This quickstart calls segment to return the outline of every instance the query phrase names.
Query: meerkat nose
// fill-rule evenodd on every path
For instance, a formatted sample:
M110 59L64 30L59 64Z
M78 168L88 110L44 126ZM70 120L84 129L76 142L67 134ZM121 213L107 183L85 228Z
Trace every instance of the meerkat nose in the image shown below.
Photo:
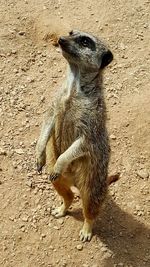
M66 40L66 38L62 36L62 37L59 38L58 43L61 45L65 44Z

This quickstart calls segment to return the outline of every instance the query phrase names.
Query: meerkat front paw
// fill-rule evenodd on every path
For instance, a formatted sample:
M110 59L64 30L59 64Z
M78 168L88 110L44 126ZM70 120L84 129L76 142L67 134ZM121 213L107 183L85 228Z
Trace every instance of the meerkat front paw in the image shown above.
M59 173L53 173L55 172L51 173L48 177L48 180L52 182L56 180L60 175Z
M80 240L83 242L90 241L92 237L92 225L90 223L86 222L84 222L83 228L81 230L79 234Z
M42 170L43 166L38 162L36 163L37 171L39 174L42 174Z
M50 174L48 178L50 181L54 181L61 175L62 171L62 164L61 166L60 161L58 158L57 161L54 166L53 170Z
M38 155L37 154L36 161L37 171L40 175L42 173L42 169L43 167L46 163L46 155L44 151L43 153L42 153Z
M66 210L64 206L64 204L60 205L62 206L55 208L54 211L53 209L51 213L55 218L59 218L62 217L66 215Z

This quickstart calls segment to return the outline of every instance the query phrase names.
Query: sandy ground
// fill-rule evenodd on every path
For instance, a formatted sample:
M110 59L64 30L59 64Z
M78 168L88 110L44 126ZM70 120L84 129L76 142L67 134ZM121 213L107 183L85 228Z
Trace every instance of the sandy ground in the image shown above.
M33 0L0 0L0 175L0 266L11 267L66 267L150 267L150 217L149 170L150 148L149 136L150 130L150 77L149 73L150 57L149 43L150 1L146 0L110 0L88 1L70 0L59 1ZM83 220L80 200L77 195L68 215L64 218L57 220L51 216L51 209L58 204L59 200L51 185L47 181L47 177L45 173L41 176L37 175L35 165L35 146L42 120L43 113L53 100L60 87L65 76L66 63L60 53L59 49L52 45L52 37L66 32L70 29L79 29L90 32L105 39L114 53L114 61L106 70L104 79L106 100L108 113L108 126L111 143L112 155L110 165L110 173L121 172L121 178L117 183L111 186L107 202L94 227L94 235L90 243L81 243L78 236Z

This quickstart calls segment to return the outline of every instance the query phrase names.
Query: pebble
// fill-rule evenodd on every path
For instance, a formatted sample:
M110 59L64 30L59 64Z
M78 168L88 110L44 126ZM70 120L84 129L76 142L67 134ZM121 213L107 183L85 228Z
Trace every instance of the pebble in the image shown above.
M149 176L149 172L148 174L147 170L144 169L142 170L137 171L137 175L141 178L143 179L147 179Z
M113 134L111 134L110 137L110 139L115 140L116 140L116 136Z
M9 220L14 221L15 218L11 216L10 215Z
M6 157L7 153L4 149L0 148L0 155L5 155Z
M40 102L44 102L45 98L45 96L42 96L40 100L42 101Z
M25 153L24 152L22 149L21 149L15 149L15 152L20 155Z
M29 178L33 177L34 173L27 173L27 175Z
M46 237L46 236L47 235L42 233L41 235L42 239Z
M32 188L32 186L33 186L31 181L27 181L26 184L28 187Z
M103 259L106 259L112 257L112 254L110 252L106 252L103 257Z
M60 230L60 226L54 226L53 228L56 230Z
M102 247L101 250L103 252L107 252L109 250L105 247Z
M21 36L25 35L25 31L20 31L17 33Z
M58 222L61 226L64 222L64 219L63 218L59 218L61 219L58 219Z
M28 220L28 216L24 215L26 216L24 216L21 218L23 222L27 222Z
M84 245L80 244L76 246L77 250L79 250L79 251L83 250L83 246Z
M61 267L66 267L67 266L67 262L63 261L61 264Z

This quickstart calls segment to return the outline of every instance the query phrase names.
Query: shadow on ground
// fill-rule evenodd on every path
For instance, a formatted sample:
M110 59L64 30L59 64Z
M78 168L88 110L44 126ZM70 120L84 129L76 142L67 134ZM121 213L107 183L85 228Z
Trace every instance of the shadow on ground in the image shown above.
M138 222L134 217L121 209L114 201L110 196L104 208L103 214L98 219L95 225L94 230L94 235L104 243L107 247L113 254L112 258L104 258L104 267L111 267L118 263L123 263L119 266L148 267L150 266L150 251L148 251L150 248L150 229L145 227L142 223ZM83 221L83 217L81 209L78 209L68 213L78 220Z

